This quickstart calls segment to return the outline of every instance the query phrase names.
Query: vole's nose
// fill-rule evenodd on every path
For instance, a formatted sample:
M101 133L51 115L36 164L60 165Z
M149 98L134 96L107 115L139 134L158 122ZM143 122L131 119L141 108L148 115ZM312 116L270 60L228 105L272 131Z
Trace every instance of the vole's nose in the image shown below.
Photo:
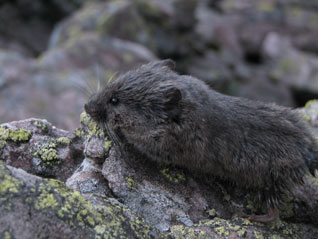
M92 106L93 105L89 103L91 102L89 102L85 104L84 107L86 113L92 117L93 117L96 115L96 111L95 113L94 110Z
M84 107L85 112L89 114L89 109L88 104L85 104Z

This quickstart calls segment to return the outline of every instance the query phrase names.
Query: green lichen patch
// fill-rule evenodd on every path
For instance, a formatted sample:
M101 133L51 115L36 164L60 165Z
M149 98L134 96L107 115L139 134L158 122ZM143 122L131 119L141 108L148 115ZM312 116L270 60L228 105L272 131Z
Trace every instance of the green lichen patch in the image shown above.
M75 129L74 132L75 135L80 138L84 136L85 134L85 132L81 129Z
M272 235L277 236L281 238L296 239L300 238L303 232L298 226L294 224L290 224L283 222L279 220L268 224L251 222L247 219L239 218L232 220L227 220L220 218L216 217L212 219L207 221L202 221L195 225L195 227L202 228L208 228L213 231L221 237L228 237L231 235L235 235L235 238L244 238L252 231L255 237L252 238L260 238L258 239L267 238L271 238Z
M0 238L7 239L12 239L13 238L12 233L12 228L9 228L5 230L2 234L2 236L0 233Z
M4 162L0 161L0 204L3 202L7 203L5 204L10 204L10 198L14 197L15 195L19 193L21 186L22 188L23 183L22 183L18 180L15 178L11 177L6 167Z
M105 134L103 132L100 128L96 123L96 122L92 120L90 116L85 112L82 112L80 116L80 121L83 126L87 127L88 131L88 134L91 135L101 136Z
M6 141L2 140L0 140L0 153L1 151L5 146L6 144Z
M106 138L105 136L105 148L106 152L108 152L112 146L112 141L108 140L107 136Z
M60 137L57 139L57 143L63 145L69 145L71 142L72 141L68 138L66 137Z
M306 103L304 107L305 109L309 109L313 108L314 105L317 105L318 107L318 99L313 99L315 100L311 100Z
M316 171L316 176L315 177L311 175L306 175L306 177L310 183L314 184L313 185L318 187L318 182L317 169Z
M213 218L217 216L217 213L215 209L213 208L208 210L207 209L207 213L210 218Z
M315 100L311 100L307 102L303 108L297 111L298 112L299 112L302 118L306 121L311 122L318 114L318 101L316 98Z
M7 141L13 141L17 143L20 142L25 142L29 141L32 135L32 134L30 131L22 129L10 129L2 126L1 128L0 126L0 140Z
M181 225L176 225L178 226L172 226L171 229L171 234L177 239L181 239L185 238L190 239L206 239L211 238L208 234L203 231L194 229L189 227L185 227Z
M136 238L152 238L148 235L151 229L143 220L131 214L129 221L125 215L125 209L105 199L105 204L102 206L97 206L96 211L91 203L82 197L79 192L67 190L63 184L56 180L50 180L50 185L55 185L59 186L58 193L64 198L64 202L58 211L58 216L64 220L66 220L72 225L83 225L91 227L95 234L95 238L108 238L107 234L113 236L109 238L127 238L127 228L131 228L132 232L136 234Z
M48 129L47 125L40 121L34 121L33 124L43 131L46 132Z
M78 137L81 137L86 134L88 139L89 139L94 136L102 139L105 141L104 148L105 146L105 151L108 152L112 146L112 142L104 133L104 132L89 115L85 112L83 112L80 117L80 121L85 131L81 131L80 129L76 130L75 133Z
M185 181L186 180L185 176L182 172L175 170L173 170L169 168L164 168L160 170L161 174L167 179L171 182L174 183L180 183Z
M40 145L38 150L34 153L34 156L41 159L43 164L46 166L48 166L59 165L61 162L60 157L59 159L57 148L56 150L57 145L55 141L56 140L50 140L52 141L45 144Z
M135 189L136 187L136 181L131 177L127 177L125 178L128 185L130 189Z

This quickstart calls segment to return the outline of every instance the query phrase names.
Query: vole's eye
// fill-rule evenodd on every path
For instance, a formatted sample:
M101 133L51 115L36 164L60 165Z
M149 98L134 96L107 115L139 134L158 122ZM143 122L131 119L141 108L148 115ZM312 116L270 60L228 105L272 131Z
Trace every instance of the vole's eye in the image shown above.
M114 105L118 104L119 102L118 98L114 97L113 96L110 100L110 103Z

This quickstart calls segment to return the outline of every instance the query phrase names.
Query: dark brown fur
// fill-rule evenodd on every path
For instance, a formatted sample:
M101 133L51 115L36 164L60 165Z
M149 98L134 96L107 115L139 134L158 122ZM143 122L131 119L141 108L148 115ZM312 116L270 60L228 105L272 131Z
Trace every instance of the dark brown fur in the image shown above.
M116 79L106 86L104 90L92 97L85 107L86 112L95 120L105 126L116 141L121 141L125 145L130 145L151 160L170 163L200 172L212 174L235 183L240 186L258 191L261 199L266 201L270 207L277 207L284 193L292 190L295 185L302 184L304 175L318 166L317 152L312 151L317 148L312 136L304 123L294 111L279 106L252 101L241 98L227 96L214 91L201 81L190 76L180 76L172 70L173 62L169 60L165 60L144 65L136 70L130 71Z

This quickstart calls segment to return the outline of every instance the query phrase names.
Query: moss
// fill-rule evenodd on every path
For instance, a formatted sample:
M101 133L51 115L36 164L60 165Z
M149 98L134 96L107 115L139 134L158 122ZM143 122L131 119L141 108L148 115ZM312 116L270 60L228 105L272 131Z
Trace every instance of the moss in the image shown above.
M9 129L4 127L0 127L0 140L4 140L5 141L10 140L16 142L16 143L21 142L25 142L29 141L32 135L32 134L30 131L22 129Z
M204 239L211 238L206 232L197 230L194 229L189 227L185 227L181 225L176 225L178 226L172 226L171 229L171 234L177 239L181 239L185 238L190 239Z
M40 158L45 166L49 166L58 165L62 162L61 161L58 155L58 151L56 150L57 144L56 145L55 140L52 139L52 141L46 144L41 145L39 150L37 150L34 154L34 156Z
M160 170L160 171L166 179L167 178L170 182L174 183L178 183L183 182L186 180L185 175L181 172L177 172L176 170L172 170L169 168L164 168Z
M60 137L57 139L57 143L61 144L68 145L72 142L71 141L69 138L65 137Z

